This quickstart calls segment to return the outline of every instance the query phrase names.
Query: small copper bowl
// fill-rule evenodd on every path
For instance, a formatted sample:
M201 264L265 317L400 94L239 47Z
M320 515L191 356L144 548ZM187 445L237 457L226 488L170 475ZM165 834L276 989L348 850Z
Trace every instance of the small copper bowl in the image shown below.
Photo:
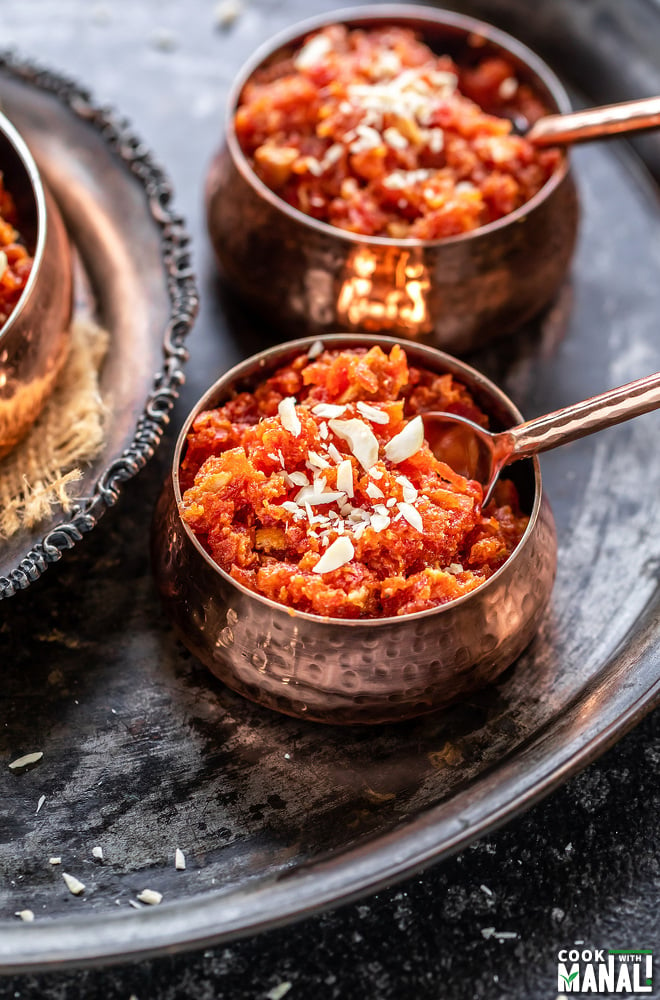
M578 217L577 198L567 156L542 189L520 209L473 232L435 241L401 240L356 235L315 220L287 204L258 178L240 147L234 130L234 116L244 84L259 66L290 51L312 31L339 21L351 27L371 27L393 24L413 28L435 52L451 54L459 64L472 52L477 38L479 55L503 54L514 66L520 80L530 84L550 113L570 111L570 101L560 81L538 57L515 39L487 24L462 15L425 7L397 5L351 8L300 23L260 49L243 69L232 88L227 109L224 146L211 164L206 188L208 227L219 264L230 284L270 322L290 334L324 333L338 329L391 334L428 343L460 354L513 331L551 301L565 276L574 248Z
M20 232L34 261L26 286L17 304L0 330L0 457L17 444L38 416L53 386L67 352L72 305L72 274L70 252L66 231L57 206L41 179L38 169L23 139L7 119L0 113L0 165L6 185L16 204Z
M236 366L215 383L194 408L183 427L176 446L172 469L156 508L152 536L152 555L155 574L167 613L185 645L226 685L258 703L288 714L329 723L376 723L404 719L434 710L492 681L522 652L536 632L553 585L557 549L554 523L548 502L543 495L538 459L516 463L511 470L530 524L509 560L484 584L471 593L441 607L398 617L356 620L325 618L287 608L247 589L218 567L180 516L179 470L191 424L198 412L223 404L235 390L253 389L275 370L311 348L313 337L272 348ZM479 405L489 414L493 428L510 426L522 419L514 405L496 386L472 368L430 347L406 344L410 364L440 373L449 372L466 385ZM334 348L381 345L386 349L396 343L395 339L336 335L323 338L326 346Z

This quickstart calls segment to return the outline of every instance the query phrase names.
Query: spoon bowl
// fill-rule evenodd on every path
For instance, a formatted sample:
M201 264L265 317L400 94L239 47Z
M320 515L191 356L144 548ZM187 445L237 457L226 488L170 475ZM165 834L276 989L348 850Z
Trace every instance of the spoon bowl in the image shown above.
M459 415L437 411L428 411L422 414L427 439L436 456L447 462L457 471L481 483L484 488L483 506L487 506L503 467L513 462L554 448L660 407L660 372L645 377L497 433L490 432L472 421Z

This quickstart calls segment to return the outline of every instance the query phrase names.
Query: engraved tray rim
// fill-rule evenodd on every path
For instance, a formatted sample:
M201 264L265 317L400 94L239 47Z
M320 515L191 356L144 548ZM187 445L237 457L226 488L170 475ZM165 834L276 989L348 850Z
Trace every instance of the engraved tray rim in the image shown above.
M126 119L114 108L97 104L88 90L67 76L21 56L13 49L0 49L0 73L52 95L73 115L97 131L116 156L118 169L126 169L143 187L150 217L160 238L161 258L166 280L169 303L169 321L162 333L163 366L155 373L131 440L122 451L103 466L99 460L91 465L99 471L86 497L75 504L70 515L54 514L51 523L43 522L28 534L25 553L14 566L3 566L0 542L0 602L26 589L96 526L102 515L120 499L123 484L135 476L153 456L161 440L185 377L183 369L189 355L184 343L193 325L198 309L198 293L190 261L190 239L184 221L173 206L173 189L166 173Z

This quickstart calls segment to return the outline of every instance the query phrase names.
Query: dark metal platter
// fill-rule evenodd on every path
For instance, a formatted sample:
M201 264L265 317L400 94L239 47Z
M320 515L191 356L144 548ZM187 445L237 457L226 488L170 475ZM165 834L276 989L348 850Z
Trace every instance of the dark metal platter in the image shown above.
M0 632L4 713L0 751L5 762L33 749L45 752L40 766L19 776L0 769L0 968L7 970L104 961L191 947L294 919L327 904L356 897L449 854L538 799L606 748L660 700L659 596L660 544L660 466L656 461L660 415L652 414L544 457L544 478L559 527L559 573L549 614L533 646L494 687L454 709L398 726L341 730L279 718L225 691L175 642L157 605L146 555L147 524L159 483L154 465L127 489L115 516L106 517L81 548L30 591L14 599ZM530 416L660 368L659 315L660 210L656 189L638 158L619 144L599 144L575 152L574 163L583 203L583 228L571 284L551 311L512 341L469 360L496 378ZM527 2L463 3L460 8L502 23L546 54L583 100L592 102L660 91L660 10L649 2L548 2L530 18ZM260 346L265 338L244 311L210 286L185 403L190 406L221 365ZM162 904L137 912L129 904L145 886L163 892ZM88 886L83 897L70 896L52 856ZM653 169L660 163L658 139L646 139L640 148ZM174 871L174 848L186 852L187 871ZM28 906L37 917L24 925L11 915ZM103 846L104 862L92 859L95 845ZM287 20L309 12L288 7Z
M183 380L184 343L197 309L197 295L190 265L187 234L181 218L173 211L170 183L147 148L115 112L95 106L88 93L64 77L0 51L0 98L3 108L25 138L62 211L76 257L75 276L76 315L91 315L111 335L100 386L109 414L103 451L89 467L77 489L79 499L70 512L54 506L51 518L31 531L22 531L0 542L0 601L26 588L95 526L101 516L119 497L122 483L136 474L154 454Z

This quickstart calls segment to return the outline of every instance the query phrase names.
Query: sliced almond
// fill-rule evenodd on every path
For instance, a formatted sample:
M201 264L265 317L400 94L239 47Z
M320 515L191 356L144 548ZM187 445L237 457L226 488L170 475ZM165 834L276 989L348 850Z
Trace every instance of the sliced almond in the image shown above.
M330 463L315 451L310 450L308 456L308 464L317 469L326 469L330 467Z
M353 473L352 463L349 459L345 459L340 464L337 471L337 488L346 494L350 499L354 496Z
M312 409L313 415L323 418L336 418L341 416L346 410L346 406L344 405L325 403L318 403Z
M311 346L308 352L307 356L310 360L314 360L323 352L324 348L323 342L320 340L316 340ZM327 152L326 155L327 158Z
M305 502L311 496L325 492L326 484L326 477L320 476L311 484L304 485L299 491L294 498L295 502L300 504Z
M518 81L513 77L506 77L501 83L498 89L498 95L501 99L506 101L511 99L516 93L518 89Z
M156 905L160 903L163 897L161 893L157 891L149 889L143 889L137 896L137 900L148 905Z
M329 425L334 434L347 442L352 453L366 471L372 468L378 459L378 441L370 427L362 420L355 418L347 420L330 420Z
M332 166L340 160L344 154L344 147L342 143L333 143L327 150L323 158L323 164L326 169Z
M377 534L390 525L390 517L385 514L375 513L371 516L370 525Z
M332 49L332 41L326 34L318 34L313 36L299 51L294 61L295 68L300 71L313 68L321 62L329 53Z
M357 410L367 419L373 423L385 425L390 422L389 414L377 408L362 401L357 403Z
M43 752L40 751L27 754L9 763L9 768L14 771L20 771L35 765L43 759Z
M314 506L325 505L343 500L345 496L344 492L334 491L327 491L327 492L312 494L303 498L304 503Z
M403 500L408 503L412 503L418 498L418 491L407 477L401 475L396 477L396 481L402 486Z
M301 487L309 485L309 480L305 473L301 471L295 471L289 474L289 478L292 484Z
M420 450L424 441L424 427L422 419L419 415L414 418L396 435L389 441L385 448L385 457L395 465L409 458Z
M407 148L409 144L408 140L397 128L390 126L384 130L383 137L386 143L393 148L401 150Z
M85 884L83 883L75 877L65 872L62 872L62 876L68 889L72 894L77 896L81 894L85 891Z
M366 488L366 492L369 497L373 499L379 499L385 497L383 492L374 482L369 482Z
M313 568L313 572L320 574L331 572L350 562L354 556L354 549L349 537L346 535L340 535L328 548Z
M444 131L440 128L429 129L426 136L429 148L432 153L440 153L444 148Z
M278 414L283 427L295 437L299 436L302 429L300 421L295 409L296 402L293 397L286 397L279 402L278 409Z
M397 506L404 519L414 528L421 533L423 530L423 523L422 518L418 510L408 502L399 502Z

